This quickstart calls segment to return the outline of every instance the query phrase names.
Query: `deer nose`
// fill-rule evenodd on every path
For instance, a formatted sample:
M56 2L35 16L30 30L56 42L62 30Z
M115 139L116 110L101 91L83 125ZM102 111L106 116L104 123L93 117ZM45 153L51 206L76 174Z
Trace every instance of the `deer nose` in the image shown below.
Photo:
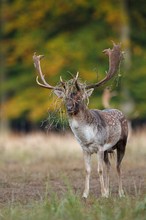
M67 111L71 111L72 110L72 106L70 105L68 106L67 107Z

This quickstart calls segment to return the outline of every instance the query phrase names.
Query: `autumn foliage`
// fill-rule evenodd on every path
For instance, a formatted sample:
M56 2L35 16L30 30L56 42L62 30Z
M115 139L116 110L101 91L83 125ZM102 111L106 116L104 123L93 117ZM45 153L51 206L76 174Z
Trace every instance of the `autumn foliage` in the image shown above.
M145 63L146 51L146 44L145 37L146 31L145 18L146 16L144 4L139 3L142 1L125 1L125 4L115 0L90 0L74 0L70 1L66 0L51 1L30 0L32 1L18 0L8 1L1 2L1 22L2 26L1 35L1 106L3 114L8 120L28 120L35 123L46 117L48 109L54 111L53 100L53 96L48 96L49 92L42 89L37 86L35 80L35 70L33 65L32 56L35 51L46 56L42 63L42 67L48 81L55 86L58 83L60 75L66 80L68 79L78 71L80 72L80 77L83 81L94 82L104 77L105 71L108 67L108 61L102 52L106 48L111 47L111 40L117 42L122 41L124 50L128 53L128 64L122 64L119 74L109 85L112 90L117 90L117 95L112 100L112 106L116 108L123 108L129 117L146 117L146 108L145 101L146 88L145 84L146 80L146 67ZM103 88L96 90L90 101L90 107L102 108L101 96ZM126 27L131 32L126 34Z

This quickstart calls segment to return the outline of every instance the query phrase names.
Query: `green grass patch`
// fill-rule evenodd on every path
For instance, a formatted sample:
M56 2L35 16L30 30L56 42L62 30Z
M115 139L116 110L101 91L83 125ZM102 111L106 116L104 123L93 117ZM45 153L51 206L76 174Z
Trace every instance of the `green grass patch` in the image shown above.
M140 197L128 197L120 198L116 197L107 199L91 197L85 201L83 200L70 189L66 194L60 198L58 197L56 193L52 193L48 198L47 194L46 196L41 202L35 201L24 205L16 203L12 203L0 209L0 219L5 220L18 220L16 219L23 220L81 220L129 220L144 220L146 215L146 196Z

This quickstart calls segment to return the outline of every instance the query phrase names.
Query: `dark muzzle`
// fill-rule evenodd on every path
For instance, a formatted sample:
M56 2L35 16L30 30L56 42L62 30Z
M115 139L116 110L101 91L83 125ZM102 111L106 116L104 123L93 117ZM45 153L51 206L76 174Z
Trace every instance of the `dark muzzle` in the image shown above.
M73 110L73 106L72 105L68 105L67 107L67 111L70 112L74 111Z

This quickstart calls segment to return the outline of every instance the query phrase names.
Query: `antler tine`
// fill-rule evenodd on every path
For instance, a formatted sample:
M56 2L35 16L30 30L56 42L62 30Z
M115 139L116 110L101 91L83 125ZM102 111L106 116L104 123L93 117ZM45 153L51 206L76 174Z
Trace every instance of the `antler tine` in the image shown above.
M89 85L86 86L87 89L92 88L98 87L104 84L108 81L116 74L119 67L120 62L123 56L123 54L121 50L121 44L115 44L113 41L113 47L112 49L108 48L110 49L105 49L103 52L107 55L109 56L109 69L107 73L105 78L104 79L100 81L95 84Z
M39 82L38 78L39 78L37 75L36 80L36 81L39 86L49 89L54 89L57 87L52 86L46 82L46 81L42 72L41 68L40 61L44 56L45 55L38 55L37 57L36 53L36 51L33 56L34 65L37 70L40 77L43 83L43 84Z
M62 77L60 75L60 82L63 83Z
M36 80L37 84L42 87L45 88L50 89L54 89L54 87L52 88L48 88L48 86L39 82L39 77L37 75Z
M76 81L74 81L76 86L77 90L80 91L80 87L78 81L79 72L78 71L75 77L75 79L74 80Z
M61 75L60 77L60 81L64 89L67 88L65 86L65 82L63 81Z
M75 81L77 81L79 74L79 73L78 71L75 77Z

